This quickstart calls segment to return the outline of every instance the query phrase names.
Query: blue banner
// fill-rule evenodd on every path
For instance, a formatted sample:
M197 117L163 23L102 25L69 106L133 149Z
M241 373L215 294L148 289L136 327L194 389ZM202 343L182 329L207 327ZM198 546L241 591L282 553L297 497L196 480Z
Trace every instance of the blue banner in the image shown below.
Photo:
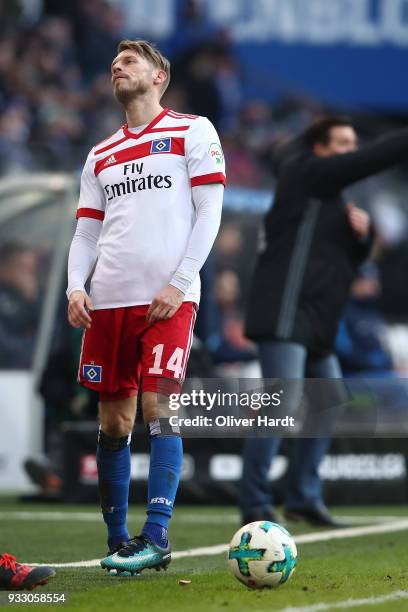
M351 107L408 111L408 80L404 77L408 56L408 0L253 0L249 3L245 0L207 0L208 17L216 26L228 28L243 69L246 91L251 96L272 98L292 91L313 96L326 103Z
M406 112L408 108L408 81L406 77L406 68L408 56L408 0L201 0L200 18L194 21L185 16L185 0L123 0L129 29L154 40L173 57L192 44L208 39L219 30L226 30L240 63L246 95L272 100L286 93L307 94L329 104L354 108L399 111Z

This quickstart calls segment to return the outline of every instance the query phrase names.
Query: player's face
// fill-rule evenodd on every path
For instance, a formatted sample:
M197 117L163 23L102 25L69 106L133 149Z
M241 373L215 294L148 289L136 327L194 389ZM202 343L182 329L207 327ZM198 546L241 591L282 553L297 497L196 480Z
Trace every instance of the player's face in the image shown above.
M157 70L145 58L130 50L123 51L113 60L111 68L111 78L114 94L118 101L122 104L126 104L139 96L146 94L149 90L153 88L153 81Z
M358 139L355 130L350 126L338 126L331 128L329 140L327 144L317 144L315 147L315 154L322 156L329 156L333 155L353 152L357 150L358 146Z

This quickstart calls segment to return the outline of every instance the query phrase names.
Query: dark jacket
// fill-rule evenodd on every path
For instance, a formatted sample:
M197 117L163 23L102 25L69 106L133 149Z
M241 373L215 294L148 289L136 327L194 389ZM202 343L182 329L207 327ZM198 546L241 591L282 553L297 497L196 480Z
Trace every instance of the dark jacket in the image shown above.
M259 255L247 304L246 335L256 341L276 339L301 343L318 356L333 352L338 323L347 301L351 282L359 265L369 254L371 240L359 241L352 230L347 215L342 190L353 183L408 159L408 128L391 134L356 152L326 157L315 156L311 150L301 146L290 152L279 168L275 202L265 219L265 244Z

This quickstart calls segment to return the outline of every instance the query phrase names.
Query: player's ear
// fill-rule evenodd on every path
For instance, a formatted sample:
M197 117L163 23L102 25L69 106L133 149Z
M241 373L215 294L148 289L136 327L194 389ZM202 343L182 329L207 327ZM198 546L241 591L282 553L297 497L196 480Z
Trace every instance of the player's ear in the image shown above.
M153 80L154 84L162 84L166 81L167 75L167 73L163 70L161 69L154 72Z

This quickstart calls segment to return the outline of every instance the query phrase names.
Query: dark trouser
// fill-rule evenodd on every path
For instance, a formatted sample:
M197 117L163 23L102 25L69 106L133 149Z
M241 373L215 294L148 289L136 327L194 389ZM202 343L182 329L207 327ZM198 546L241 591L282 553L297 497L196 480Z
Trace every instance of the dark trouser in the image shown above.
M330 445L330 438L301 438L293 440L293 453L290 458L285 499L286 509L310 507L322 502L322 483L318 473L319 465ZM263 378L270 378L341 378L341 369L337 358L334 354L321 358L313 358L308 356L306 347L296 343L269 341L258 344ZM268 484L268 473L273 459L277 453L281 442L281 438L247 438L244 443L243 452L243 473L240 489L239 502L241 510L244 515L254 511L270 509L273 503Z

